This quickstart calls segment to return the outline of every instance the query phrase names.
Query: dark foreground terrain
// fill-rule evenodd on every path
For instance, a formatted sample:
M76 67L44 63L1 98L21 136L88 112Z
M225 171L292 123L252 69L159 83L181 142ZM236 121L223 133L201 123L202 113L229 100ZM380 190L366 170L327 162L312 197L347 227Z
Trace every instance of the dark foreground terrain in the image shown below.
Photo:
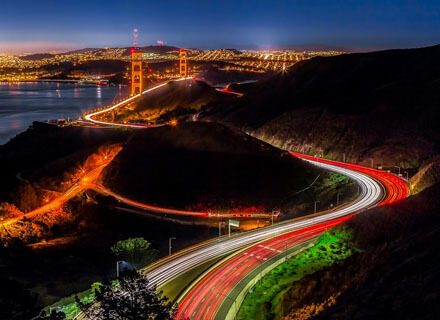
M115 191L136 199L169 207L206 209L216 207L226 210L248 207L258 210L271 210L275 199L287 196L300 201L288 192L305 188L320 172L283 152L253 138L220 125L205 123L192 123L147 130L104 129L81 127L59 127L35 122L32 127L0 148L0 195L1 199L0 216L4 221L12 217L19 217L45 204L46 196L56 197L78 181L77 174L88 170L102 150L115 145L123 147L120 153L105 173L105 181ZM203 226L183 225L155 219L145 219L114 208L115 201L91 191L85 191L66 203L63 207L29 219L22 219L1 229L0 262L0 319L28 319L42 307L52 303L63 297L89 288L90 284L106 277L114 277L116 257L109 251L116 241L133 237L145 237L162 256L167 254L168 237L177 237L172 247L176 250L215 236L218 231Z

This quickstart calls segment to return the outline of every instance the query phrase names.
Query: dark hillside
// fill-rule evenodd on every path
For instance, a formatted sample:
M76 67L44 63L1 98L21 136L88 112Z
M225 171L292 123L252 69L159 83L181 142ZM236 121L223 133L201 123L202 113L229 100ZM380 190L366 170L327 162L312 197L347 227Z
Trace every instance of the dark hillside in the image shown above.
M183 114L194 113L200 110L206 106L213 103L226 103L232 99L231 95L223 94L219 92L214 88L204 82L190 79L184 81L170 82L165 86L155 90L147 94L135 104L134 108L121 110L117 115L118 121L137 120L151 120L178 112Z
M184 123L175 127L164 127L137 132L127 143L106 171L105 183L113 190L126 196L149 203L180 208L197 208L201 209L260 205L269 211L290 193L303 189L315 179L319 171L264 143L258 141L244 134L233 131L223 126L212 123L196 123Z
M47 59L52 58L56 55L48 53L47 53L38 53L34 54L30 54L22 56L20 56L20 59L25 60L34 60Z
M212 85L215 85L231 83L261 79L268 76L269 72L267 73L260 73L247 71L229 70L224 67L221 62L216 62L211 64L204 64L200 69L197 77L203 80Z
M214 101L224 99L225 95L218 92L213 88L207 84L203 82L195 80L184 80L186 81L172 82L168 83L166 86L151 93L142 98L136 105L136 111L153 110L163 108L172 109L170 108L182 107L199 110L202 106Z
M56 126L38 122L34 122L32 126L26 131L11 139L7 144L0 146L0 176L2 177L0 183L0 201L8 201L14 188L19 185L20 181L17 177L17 173L24 179L29 179L32 177L34 181L38 180L45 176L51 176L62 175L66 169L85 160L88 155L96 151L99 146L124 141L126 138L126 133L120 130L115 130L79 127L70 127L60 128Z
M418 166L421 161L437 153L439 149L440 132L437 128L440 120L439 104L440 96L440 46L418 49L394 50L356 54L348 54L325 58L316 58L296 64L286 73L259 81L245 97L227 106L223 105L213 109L211 117L253 132L262 139L283 148L312 153L320 153L332 157L341 157L343 152L353 161L375 159L376 163L393 164L399 163L405 166Z

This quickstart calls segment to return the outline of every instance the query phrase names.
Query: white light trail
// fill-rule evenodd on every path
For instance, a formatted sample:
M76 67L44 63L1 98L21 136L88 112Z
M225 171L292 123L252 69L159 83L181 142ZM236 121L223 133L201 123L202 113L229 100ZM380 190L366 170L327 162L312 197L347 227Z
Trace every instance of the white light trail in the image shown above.
M227 239L220 241L206 243L184 251L168 258L164 259L144 270L152 285L160 286L173 279L183 273L209 260L235 251L260 241L319 223L328 221L361 211L370 208L380 202L382 198L382 186L375 180L365 174L333 165L305 160L311 162L318 167L345 175L356 181L360 185L361 193L359 197L353 202L347 206L319 216L308 217L300 220L288 221L271 226L252 231L247 232L233 238Z

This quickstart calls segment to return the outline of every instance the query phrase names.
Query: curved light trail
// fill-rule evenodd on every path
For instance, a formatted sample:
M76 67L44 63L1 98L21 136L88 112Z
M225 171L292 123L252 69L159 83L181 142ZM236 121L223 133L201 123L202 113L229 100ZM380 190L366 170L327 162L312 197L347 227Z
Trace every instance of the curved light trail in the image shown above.
M182 298L176 319L216 319L218 314L222 320L226 314L219 315L219 310L230 292L239 281L262 263L278 256L282 248L289 249L309 241L327 229L348 219L353 215L378 205L390 204L408 196L408 189L404 181L391 174L382 171L353 164L343 163L293 153L291 154L324 169L342 174L357 182L360 188L360 194L355 200L344 206L338 207L334 210L311 215L236 235L230 238L223 238L211 240L186 249L160 260L143 270L149 279L151 286L161 286L174 279L180 275L201 265L213 259L236 253L208 271L186 291ZM127 104L142 96L136 95L105 109L86 115L84 119L98 125L124 127L150 127L146 125L113 123L93 119L97 116ZM163 83L152 88L145 90L143 94L163 87L167 84ZM148 209L161 212L163 208L152 207ZM131 204L140 207L145 205L138 203ZM173 81L182 81L188 78L181 78ZM134 202L124 198L125 202ZM180 214L182 210L177 210L176 214ZM207 213L196 213L202 216Z
M94 112L88 114L84 116L84 119L98 125L118 127L144 128L149 127L154 127L163 126L163 124L150 125L134 124L127 124L123 123L102 121L94 119L94 117L101 115L118 108L126 105L134 101L142 96L142 95L156 90L167 85L170 82L177 82L192 79L192 77L185 78L181 78L165 82L143 91L142 94L138 94L130 97L122 101L110 106L107 108Z
M81 178L62 194L54 199L35 209L29 212L17 217L5 220L6 221L0 221L0 226L4 227L12 225L19 221L22 221L24 218L29 219L42 214L47 213L60 208L67 202L82 192L86 191L98 178L101 174L104 169L113 159L117 152L105 158L102 158L100 163L96 167L85 173Z
M171 280L181 274L199 265L216 257L231 253L260 241L278 236L282 234L339 218L356 213L374 206L381 202L384 196L383 186L373 178L364 173L358 172L351 169L339 167L336 163L332 164L317 162L313 162L319 167L343 174L354 180L360 185L361 193L357 199L345 207L319 215L312 215L304 218L291 221L287 221L263 228L247 232L233 238L207 242L180 252L170 257L159 261L145 270L152 284L160 286Z
M213 219L226 218L252 218L256 219L261 218L268 219L272 217L272 214L262 213L220 213L208 212L185 210L162 207L149 204L142 203L138 201L133 200L120 195L110 190L99 184L94 184L89 187L97 192L114 198L122 203L126 204L130 206L150 212L161 214L168 214L182 216L191 216L201 218L209 218ZM278 217L279 213L273 215L274 219Z
M278 235L268 235L264 241L254 244L224 260L206 272L186 291L181 300L176 319L218 319L233 318L242 300L236 300L242 291L243 282L247 275L259 268L270 267L272 260L280 259L290 250L313 239L326 230L349 219L355 214L377 205L383 205L392 203L408 196L408 188L403 180L391 174L374 169L347 163L341 163L294 153L292 154L325 169L344 174L355 180L361 186L361 195L348 206L323 214L317 217L312 216L299 221L289 222L281 226L282 230Z

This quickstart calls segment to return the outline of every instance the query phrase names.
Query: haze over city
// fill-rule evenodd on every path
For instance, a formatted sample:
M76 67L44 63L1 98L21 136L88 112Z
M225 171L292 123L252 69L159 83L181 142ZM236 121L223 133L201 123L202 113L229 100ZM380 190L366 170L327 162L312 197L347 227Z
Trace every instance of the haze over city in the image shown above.
M130 45L131 30L136 27L140 30L139 43L146 45L162 40L169 44L183 47L207 49L218 48L257 49L337 49L349 51L368 51L379 49L402 47L415 47L431 45L439 41L438 32L440 25L440 3L434 0L421 1L349 1L321 0L305 1L301 0L279 1L234 1L230 0L206 2L194 0L182 1L113 1L40 1L37 6L33 0L3 2L0 14L0 52L11 53L63 51L88 47L121 47Z

